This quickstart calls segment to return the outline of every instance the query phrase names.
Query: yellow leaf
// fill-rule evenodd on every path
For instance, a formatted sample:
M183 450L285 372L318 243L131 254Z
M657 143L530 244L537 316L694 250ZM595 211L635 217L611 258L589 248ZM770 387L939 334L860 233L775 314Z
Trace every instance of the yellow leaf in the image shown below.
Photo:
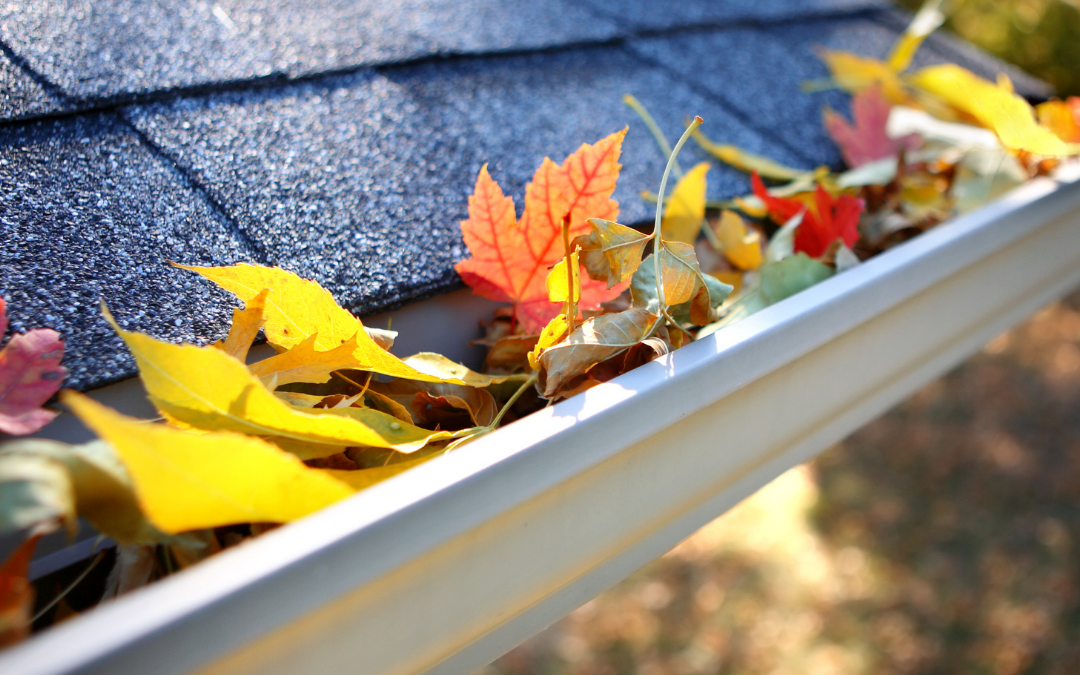
M421 372L449 383L462 384L474 387L485 387L511 380L521 380L528 379L525 375L494 376L478 373L437 353L427 352L422 352L402 359L405 363Z
M905 104L909 97L897 72L887 64L875 59L862 57L848 52L840 51L822 50L821 56L831 73L836 85L852 93L857 93L875 84L880 85L882 93L893 104Z
M225 340L217 342L213 345L240 361L245 363L250 348L261 327L265 323L264 312L265 299L270 289L264 289L247 303L244 310L234 309L232 325Z
M704 283L701 279L700 267L696 258L696 253L691 245L678 242L669 242L665 240L660 258L661 276L663 286L665 303L670 306L678 305L690 300Z
M665 206L661 227L662 236L666 239L692 244L696 241L705 213L707 184L706 175L710 167L710 163L704 162L694 167L678 181Z
M757 231L749 231L740 216L732 211L724 210L722 214L717 233L722 248L721 251L731 264L742 270L751 270L756 269L761 265L763 258L760 235Z
M195 435L160 424L152 424L126 417L74 392L65 392L61 397L88 426L115 448L131 475L136 493L147 517L160 530L170 533L248 522L287 522L300 518L350 495L354 491L341 481L305 466L295 457L260 439L227 433Z
M954 107L971 115L981 123L995 132L1006 147L1016 150L1023 150L1046 156L1060 157L1080 154L1080 144L1064 142L1053 133L1036 122L1033 109L1025 100L1006 88L978 77L966 69L953 64L943 64L922 69L913 75L912 83L919 88L945 101Z
M724 145L713 142L699 130L694 130L692 137L702 149L727 164L747 173L757 172L764 178L782 181L793 181L806 176L809 172L785 166L765 157L753 154L733 145Z
M178 266L202 275L247 303L265 289L271 289L265 303L264 313L266 320L264 331L270 344L281 350L290 349L313 335L317 336L314 345L317 350L327 351L344 344L355 336L358 344L353 356L363 365L362 369L396 377L426 381L438 381L438 379L416 371L382 348L369 336L361 322L337 304L331 295L316 282L306 280L279 268L239 264L234 266L213 268Z
M346 484L356 492L386 480L409 469L424 463L438 455L429 455L411 460L390 464L385 466L355 470L343 470L327 469L317 470L339 481Z
M709 274L721 282L733 286L732 296L736 294L741 290L743 283L743 273L738 271L716 271Z
M920 9L904 32L894 45L887 59L887 65L893 72L898 73L902 72L908 68L916 52L926 38L943 24L946 15L939 9L943 0L927 0Z
M568 287L569 277L565 257L555 265L549 273L546 280L546 286L548 293L549 301L553 303L566 302L570 294ZM580 300L581 291L579 254L576 249L571 255L571 263L573 278L573 295L575 304Z
M275 388L292 383L322 383L328 381L334 370L362 369L363 365L355 358L356 348L355 336L336 348L326 351L316 351L314 346L318 336L312 335L287 351L251 365L249 369L252 375L260 379L266 386Z
M533 370L539 369L539 357L545 349L555 344L566 332L568 328L568 322L565 314L560 314L552 319L544 328L535 346L532 351L528 353L528 361Z
M152 403L165 415L204 430L227 430L261 436L278 436L292 441L326 446L327 451L316 456L328 456L339 451L340 446L364 446L390 448L403 452L415 451L430 441L447 436L415 427L394 429L388 435L380 419L376 428L333 411L305 412L290 406L275 396L241 363L217 349L165 343L141 334L121 330L114 322L114 327L127 344L138 364L140 375Z

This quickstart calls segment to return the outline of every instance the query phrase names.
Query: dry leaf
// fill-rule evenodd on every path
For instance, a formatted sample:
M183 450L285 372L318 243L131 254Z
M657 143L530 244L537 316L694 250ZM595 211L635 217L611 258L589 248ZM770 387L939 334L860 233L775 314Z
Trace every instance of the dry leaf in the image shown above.
M657 321L657 316L643 309L634 308L617 314L608 314L586 320L563 341L546 349L539 358L540 370L539 386L544 397L551 398L559 394L563 386L575 378L586 373L590 368L604 360L641 342Z
M651 237L633 229L611 221L594 218L588 220L591 230L588 235L581 235L573 241L572 246L581 248L581 259L590 278L605 282L609 288L625 282L630 279L640 263L643 252Z
M753 270L758 268L763 260L761 236L758 231L748 229L743 220L737 213L725 209L716 228L717 238L721 245L721 252L730 263L741 270Z

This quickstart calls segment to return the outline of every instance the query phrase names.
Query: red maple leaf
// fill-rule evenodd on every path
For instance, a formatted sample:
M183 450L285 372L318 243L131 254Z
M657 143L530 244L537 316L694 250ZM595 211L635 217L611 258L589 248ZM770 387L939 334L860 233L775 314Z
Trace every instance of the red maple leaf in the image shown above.
M852 100L853 125L848 123L841 115L826 107L824 113L824 124L828 132L837 144L848 167L855 168L874 161L894 156L903 148L914 149L921 143L920 138L915 134L896 139L890 138L885 131L892 106L882 93L879 85L874 85L855 94Z
M35 432L54 418L56 414L40 407L58 390L67 370L59 365L63 355L64 345L58 333L50 329L37 329L24 334L14 336L0 352L0 431L12 435L23 435ZM6 304L0 297L0 337L7 328Z
M755 171L751 177L754 194L763 201L772 219L779 224L785 223L805 209L806 213L795 233L794 252L803 252L814 258L822 257L836 239L841 239L846 246L851 247L859 239L858 224L860 215L864 207L863 200L842 194L836 199L819 184L816 188L812 200L802 201L798 199L776 197L768 193L759 175Z
M480 171L473 194L469 199L469 218L461 223L463 237L473 257L456 264L455 269L475 294L498 301L512 303L515 318L526 333L538 333L561 309L562 305L549 302L545 281L549 268L564 257L561 231L563 215L571 213L570 239L589 232L588 218L598 218L614 221L618 215L618 203L611 199L621 167L618 162L625 129L590 145L585 143L559 166L546 156L526 189L525 208L520 220L516 218L514 200L504 195L500 187L490 176L485 165ZM604 281L596 282L582 274L581 309L593 309L620 294L626 285L607 289Z

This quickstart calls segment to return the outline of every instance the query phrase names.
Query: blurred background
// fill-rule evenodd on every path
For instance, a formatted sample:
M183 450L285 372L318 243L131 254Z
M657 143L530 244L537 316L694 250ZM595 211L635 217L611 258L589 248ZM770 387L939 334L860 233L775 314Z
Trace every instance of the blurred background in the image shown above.
M824 675L1080 673L1080 293L1076 293L991 342L978 355L807 465L792 470L658 560L486 668L478 675L696 675L701 674ZM1055 85L1061 95L1080 95L1080 0L952 0L948 29ZM916 10L919 0L904 0L902 4Z

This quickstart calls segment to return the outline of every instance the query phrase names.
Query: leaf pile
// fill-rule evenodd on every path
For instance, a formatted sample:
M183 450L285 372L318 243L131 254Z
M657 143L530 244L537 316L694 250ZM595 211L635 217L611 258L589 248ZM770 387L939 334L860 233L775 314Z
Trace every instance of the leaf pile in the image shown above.
M668 157L652 229L619 225L615 190L625 129L581 147L558 164L546 157L525 189L522 215L484 166L478 174L461 230L472 256L455 267L476 294L508 304L494 315L481 342L489 350L481 373L430 352L399 358L390 353L395 333L367 328L318 284L280 269L241 264L221 268L183 267L232 293L242 304L225 339L208 346L170 344L123 328L103 306L104 315L131 350L158 420L134 420L74 392L62 392L61 401L101 438L77 447L33 438L0 446L0 534L22 533L25 542L0 569L0 645L17 641L29 633L34 590L27 580L27 565L39 537L85 519L119 546L100 598L110 599L275 527L313 512L479 437L539 407L590 389L799 292L1037 175L1047 174L1080 155L1080 98L1029 106L1004 78L990 83L953 64L907 71L920 42L942 22L933 2L912 23L884 62L845 52L823 52L832 77L809 88L840 87L852 93L853 121L826 109L823 121L849 168L803 171L706 138L696 117L672 150L642 106L628 96ZM63 345L55 331L41 329L12 338L0 353L0 432L32 434L57 414L41 407L60 388ZM706 201L709 162L683 172L675 157L690 138L717 159L751 174L752 192L723 203ZM261 332L276 354L249 364L251 346ZM54 621L76 613L60 596L49 607ZM671 173L677 179L669 197L665 193ZM0 299L0 335L7 325Z

